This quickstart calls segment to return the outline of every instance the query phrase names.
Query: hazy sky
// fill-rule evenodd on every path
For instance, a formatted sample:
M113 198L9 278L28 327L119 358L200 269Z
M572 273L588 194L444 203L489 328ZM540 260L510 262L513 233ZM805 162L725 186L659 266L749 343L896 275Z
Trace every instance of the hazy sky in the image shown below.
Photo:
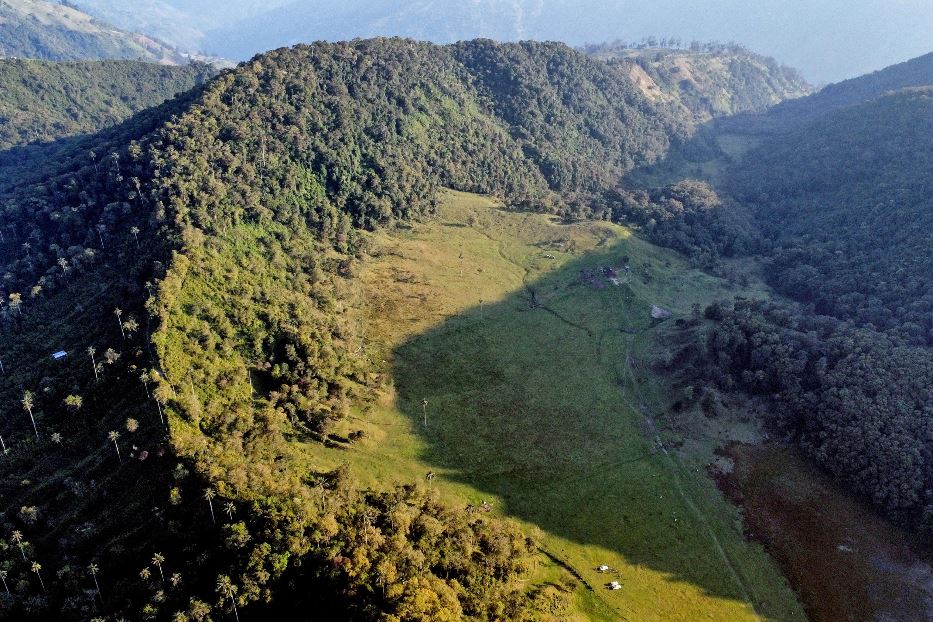
M687 39L735 40L757 51L774 56L784 63L800 69L807 78L816 82L834 81L868 72L933 51L933 0L619 0L615 3L610 0L599 4L623 6L629 17L626 23L621 25L622 37L636 37L646 33L671 34Z

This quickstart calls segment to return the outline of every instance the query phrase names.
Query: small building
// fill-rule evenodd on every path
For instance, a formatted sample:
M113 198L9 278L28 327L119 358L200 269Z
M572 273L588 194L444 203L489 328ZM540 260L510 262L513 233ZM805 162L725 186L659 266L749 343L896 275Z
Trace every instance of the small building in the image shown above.
M52 354L52 358L55 360L59 360L67 356L67 352L65 351L58 351Z

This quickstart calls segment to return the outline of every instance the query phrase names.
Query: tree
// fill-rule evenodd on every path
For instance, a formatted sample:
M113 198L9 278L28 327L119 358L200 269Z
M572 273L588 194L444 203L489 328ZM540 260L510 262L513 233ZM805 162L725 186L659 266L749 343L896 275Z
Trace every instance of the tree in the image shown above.
M23 536L21 532L17 530L14 530L11 537L12 541L18 546L21 552L24 562L28 560L27 559L25 553L25 547L29 544L23 538Z
M96 576L99 569L95 563L90 563L87 569L89 573L92 577L94 581L98 597L102 599L99 584Z
M138 236L140 230L137 226L132 226L130 230L131 234L134 236L136 243L137 249L139 249L139 245ZM138 179L137 182L138 184Z
M232 520L234 514L236 509L234 503L229 501L224 505L224 510L230 520Z
M211 488L207 488L203 494L204 499L208 502L213 523L216 523L212 502L213 499L216 495L215 491Z
M223 598L229 598L237 621L238 622L238 614L235 596L238 590L236 586L232 582L229 576L225 575L218 576L216 590Z
M46 591L43 580L41 576L41 572L42 566L37 561L33 561L31 565L31 569L37 576L39 580L41 587L44 593Z
M137 320L132 316L128 316L126 320L123 322L122 326L125 331L131 335L137 331L139 327Z
M37 428L33 414L34 401L34 397L33 393L27 390L23 394L21 402L24 409L28 412L33 426L36 438L38 441L38 433Z
M79 395L70 394L63 400L67 410L73 415L78 413L81 409L83 405L83 398Z
M8 571L4 570L0 570L0 578L8 595L12 595L9 588L7 582Z
M161 579L164 584L164 576L162 568L162 564L164 563L165 559L162 554L157 552L153 556L151 563L159 569Z
M146 567L141 570L139 574L140 578L144 581L148 581L151 575L151 572L148 567Z
M125 340L126 337L122 321L122 317L123 311L119 308L114 309L114 314L118 321L118 325L120 329L122 338Z
M148 388L148 384L150 379L149 372L145 370L143 370L140 375L140 379L144 386L146 392L147 398L152 398Z
M424 426L427 427L427 415L426 411L428 403L428 401L425 397L422 401L423 414L423 418Z
M9 297L9 305L12 310L17 311L22 316L21 306L22 302L22 295L19 293L10 293L8 299Z
M122 465L122 457L120 453L119 445L118 444L118 440L120 436L119 432L115 431L110 431L108 434L108 439L114 444L119 461Z
M99 381L98 368L95 359L96 349L92 346L88 347L87 351L92 361L92 368L94 372L96 382Z

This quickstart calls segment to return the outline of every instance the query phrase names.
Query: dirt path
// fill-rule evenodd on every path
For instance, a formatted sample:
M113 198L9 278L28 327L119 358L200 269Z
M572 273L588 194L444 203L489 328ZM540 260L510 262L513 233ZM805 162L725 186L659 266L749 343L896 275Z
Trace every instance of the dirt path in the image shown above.
M752 598L753 590L733 563L705 516L696 505L684 486L682 479L682 468L676 458L669 453L661 438L655 421L648 407L643 398L631 366L630 348L625 354L625 372L632 385L635 397L638 401L637 410L642 416L653 437L654 441L664 455L669 466L679 495L686 506L690 509L696 520L703 525L714 548L729 571L744 600L749 604L755 617L760 620L755 607L757 600ZM636 409L635 405L626 399L629 408Z

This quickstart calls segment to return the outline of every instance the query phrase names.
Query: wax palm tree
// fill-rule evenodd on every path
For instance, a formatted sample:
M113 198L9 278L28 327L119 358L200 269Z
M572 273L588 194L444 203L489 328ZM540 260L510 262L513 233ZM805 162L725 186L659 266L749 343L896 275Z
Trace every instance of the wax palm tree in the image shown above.
M238 614L235 596L237 592L237 587L232 582L229 576L225 575L220 575L218 579L216 588L218 593L223 597L230 599L237 622L238 622Z
M120 329L122 338L125 340L125 333L122 322L122 317L123 311L119 308L114 309L114 314L118 321L118 325Z
M4 570L0 570L0 578L8 595L12 595L9 588L7 582L8 571Z
M162 564L164 563L165 559L162 554L157 552L153 556L151 563L159 569L161 579L164 584L164 576L162 568Z
M141 570L139 574L140 578L144 581L148 581L151 575L151 572L148 567L146 567Z
M45 593L46 589L44 585L44 582L41 576L41 572L42 566L37 561L33 561L31 565L31 569L37 576L39 580L41 588Z
M87 569L89 573L92 577L94 581L97 592L98 597L102 598L98 581L96 576L99 570L98 566L94 563L91 563Z
M139 227L133 226L130 230L136 241L137 249L139 249L139 246L138 235L140 231Z
M11 537L12 541L17 545L21 552L24 561L28 561L25 554L25 547L29 544L23 538L23 536L21 532L17 530L14 530Z
M212 502L213 498L215 498L216 494L210 487L204 491L203 495L204 499L208 502L212 519L212 522L216 524L216 522Z
M35 435L38 441L38 432L33 413L34 401L34 396L32 392L27 390L23 394L21 402L24 409L28 412L34 429Z
M96 350L93 346L88 347L87 351L92 361L92 366L95 376L95 380L99 382L99 378L97 366L95 358Z
M144 386L145 391L148 399L152 397L148 388L148 385L150 378L148 371L144 369L140 374L140 380Z
M118 440L120 436L119 432L115 431L110 431L108 434L108 439L114 444L119 461L122 465L122 457L120 453L119 445L118 444Z
M232 520L233 516L235 512L236 508L233 502L227 502L224 507L224 510L230 520Z

